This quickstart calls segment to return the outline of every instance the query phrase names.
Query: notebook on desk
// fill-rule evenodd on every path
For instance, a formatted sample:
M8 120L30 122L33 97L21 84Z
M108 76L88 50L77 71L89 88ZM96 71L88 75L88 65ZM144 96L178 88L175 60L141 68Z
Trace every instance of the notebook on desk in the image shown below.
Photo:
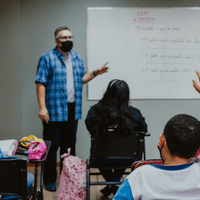
M14 139L10 139L6 140L0 140L0 148L3 153L7 156L11 156L14 155L18 146L18 141Z

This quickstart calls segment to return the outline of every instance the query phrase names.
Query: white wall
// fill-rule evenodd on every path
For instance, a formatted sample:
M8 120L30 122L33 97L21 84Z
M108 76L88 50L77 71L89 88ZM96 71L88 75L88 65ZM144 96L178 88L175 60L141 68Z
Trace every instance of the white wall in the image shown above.
M22 112L21 105L22 107L21 96L22 91L21 88L21 81L20 52L20 6L19 1L12 1L12 3L5 0L1 0L0 3L0 139L16 137L17 138L21 138L21 124Z
M144 1L136 0L135 1L129 0L114 0L110 1L106 0L56 0L36 0L32 1L28 0L0 0L0 95L0 131L1 129L0 139L13 138L19 139L24 136L32 134L42 138L42 124L38 117L38 105L36 96L35 77L38 60L43 53L55 47L54 38L54 30L61 25L65 25L69 27L75 37L73 50L79 53L84 61L86 70L87 70L86 37L87 15L87 7L175 7L183 7L200 6L200 2L194 0L183 2L180 0L174 1L148 0ZM130 102L132 106L139 108L146 119L151 135L146 141L147 158L158 158L159 154L156 146L158 142L159 133L163 131L164 126L169 119L174 115L180 113L186 113L194 116L200 119L200 115L198 111L200 104L198 100L136 100ZM90 146L90 139L84 123L84 120L90 107L98 101L87 101L87 85L83 86L83 119L79 121L77 137L77 155L84 159L88 158ZM101 76L96 78L101 80ZM102 66L96 66L97 68Z

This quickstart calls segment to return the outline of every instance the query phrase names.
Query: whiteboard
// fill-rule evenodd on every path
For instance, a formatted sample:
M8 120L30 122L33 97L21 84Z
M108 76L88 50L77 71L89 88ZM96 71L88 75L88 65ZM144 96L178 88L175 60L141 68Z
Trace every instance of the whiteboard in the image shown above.
M198 80L195 73L196 70L200 70L200 8L101 8L88 7L87 10L87 63L89 72L101 67L108 60L110 69L108 73L99 76L93 80L88 85L88 100L97 100L101 99L105 91L110 80L115 79L125 80L128 84L130 88L130 99L199 99L199 95L192 86L192 79Z

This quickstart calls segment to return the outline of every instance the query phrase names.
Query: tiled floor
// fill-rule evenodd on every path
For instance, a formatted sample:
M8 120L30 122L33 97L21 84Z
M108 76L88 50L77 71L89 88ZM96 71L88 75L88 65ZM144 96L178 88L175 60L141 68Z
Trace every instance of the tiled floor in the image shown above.
M103 197L103 196L100 192L100 190L104 187L106 186L101 185L103 186L91 186L90 193L90 199L93 200L111 200L113 198L113 194L112 194L107 198ZM57 200L58 190L58 189L57 190L56 192L50 192L48 191L44 188L43 192L44 196L44 200ZM32 167L28 167L28 172L30 172L34 174L34 168ZM59 174L57 180L56 184L57 188L58 188L59 186ZM92 176L92 181L96 181L97 180L97 176ZM98 181L100 181L104 180L103 177L99 176L98 177ZM38 180L38 191L40 187L39 180L40 182L40 177ZM57 171L59 172L59 167L57 167ZM39 175L40 173L40 167L39 169ZM124 175L123 180L125 177ZM129 168L128 170L130 171Z

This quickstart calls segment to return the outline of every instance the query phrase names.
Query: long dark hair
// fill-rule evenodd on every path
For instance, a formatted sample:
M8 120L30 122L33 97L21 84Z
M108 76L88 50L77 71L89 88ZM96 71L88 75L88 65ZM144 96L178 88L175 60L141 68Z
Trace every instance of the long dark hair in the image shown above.
M129 92L130 94L129 88L126 82L122 80L115 79L111 81L110 81L106 91L103 96L103 97L97 104L93 106L89 112L88 116L85 121L87 128L92 136L96 139L97 143L98 154L99 154L103 155L104 145L104 143L109 126L116 124L117 124L117 133L118 133L123 137L125 137L133 132L133 126L131 122L131 113L132 115L129 105Z

